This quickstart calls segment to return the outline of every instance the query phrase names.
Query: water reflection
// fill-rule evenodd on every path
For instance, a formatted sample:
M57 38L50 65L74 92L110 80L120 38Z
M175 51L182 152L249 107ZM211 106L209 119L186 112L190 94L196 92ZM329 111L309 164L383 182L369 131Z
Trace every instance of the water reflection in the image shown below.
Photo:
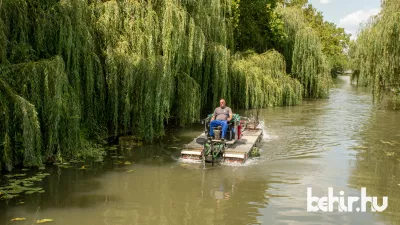
M6 224L11 218L20 217L25 217L28 221L19 221L20 224L31 224L33 220L44 218L54 219L59 224L150 224L233 224L256 223L256 218L259 214L258 209L264 207L267 203L264 192L267 188L264 179L246 179L248 168L217 167L204 170L200 169L200 165L192 164L189 167L175 162L153 166L159 160L150 157L154 161L143 160L128 166L122 166L123 170L108 168L105 173L104 168L81 171L73 169L60 169L56 167L48 169L53 175L43 182L47 193L43 195L33 195L23 199L28 203L24 205L8 207L2 204L1 223Z
M389 204L384 213L379 213L380 217L387 224L400 224L400 135L400 127L399 112L387 110L376 110L368 123L359 136L360 140L359 145L354 147L357 151L357 160L355 164L355 168L349 180L349 184L355 188L366 187L369 196L378 196L378 199L382 199L383 196L388 196Z

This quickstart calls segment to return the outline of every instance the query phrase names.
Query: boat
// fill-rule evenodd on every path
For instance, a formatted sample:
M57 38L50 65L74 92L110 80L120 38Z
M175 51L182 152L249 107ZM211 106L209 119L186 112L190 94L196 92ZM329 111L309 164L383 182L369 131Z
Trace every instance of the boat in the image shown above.
M203 167L206 168L206 163L211 163L213 167L215 162L233 162L244 163L250 156L253 149L260 143L263 134L263 130L258 120L242 117L237 114L233 114L233 118L228 124L228 128L225 136L225 140L220 139L221 126L214 128L215 138L209 138L210 125L212 114L211 114L206 118L200 121L204 124L204 132L192 140L189 144L185 145L181 153L181 158L186 159L199 160L203 162Z

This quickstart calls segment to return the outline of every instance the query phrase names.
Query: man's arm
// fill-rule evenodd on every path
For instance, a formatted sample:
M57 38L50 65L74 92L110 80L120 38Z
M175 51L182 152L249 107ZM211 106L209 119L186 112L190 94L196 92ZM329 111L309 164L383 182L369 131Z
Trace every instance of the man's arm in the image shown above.
M232 111L229 107L229 116L228 120L227 118L228 122L232 120L233 116Z
M232 120L233 116L232 112L231 114L230 112L229 115L228 122Z
M216 110L215 110L212 117L210 121L211 121L215 120L216 112Z

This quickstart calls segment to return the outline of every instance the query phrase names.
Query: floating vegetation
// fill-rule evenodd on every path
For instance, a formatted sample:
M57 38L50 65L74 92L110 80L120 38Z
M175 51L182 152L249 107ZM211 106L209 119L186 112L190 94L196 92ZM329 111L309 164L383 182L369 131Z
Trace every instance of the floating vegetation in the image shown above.
M396 0L386 0L382 2L382 9L380 13L369 21L360 32L356 42L352 45L351 52L353 69L355 71L351 79L357 82L358 85L371 87L372 94L374 103L395 109L400 109L400 46L399 38L400 34L399 19L400 21L400 2Z
M389 156L393 156L397 153L393 152L386 152L386 155Z
M8 175L5 175L5 177L9 178L18 177L22 177L27 175L25 174L12 174Z
M397 141L388 141L380 140L381 143L386 144L391 146L395 146L396 145L400 143Z
M19 196L19 194L25 194L44 193L45 191L40 187L32 187L36 184L33 182L38 182L42 181L44 177L51 175L47 173L38 173L34 176L33 176L26 178L21 178L27 175L25 174L20 174L8 175L4 176L7 177L9 182L7 186L1 186L0 189L0 199L10 199Z
M257 157L261 156L260 151L258 147L253 147L250 153L250 157Z
M70 165L66 165L58 164L57 166L60 168L69 169L67 168L72 168L72 166Z
M55 220L51 219L40 219L42 220L38 220L37 219L36 224L46 223L48 222L52 222Z
M25 218L15 218L11 219L11 221L23 221L27 219Z
M100 163L104 161L104 159L95 159L94 162Z

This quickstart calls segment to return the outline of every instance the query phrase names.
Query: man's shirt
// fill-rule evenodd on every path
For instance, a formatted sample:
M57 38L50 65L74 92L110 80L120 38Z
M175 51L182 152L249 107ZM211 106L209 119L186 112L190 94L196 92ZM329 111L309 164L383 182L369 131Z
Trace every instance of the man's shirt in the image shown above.
M226 120L228 119L230 114L232 114L232 110L228 107L224 107L224 108L219 107L217 108L216 108L214 112L214 116L215 120Z

